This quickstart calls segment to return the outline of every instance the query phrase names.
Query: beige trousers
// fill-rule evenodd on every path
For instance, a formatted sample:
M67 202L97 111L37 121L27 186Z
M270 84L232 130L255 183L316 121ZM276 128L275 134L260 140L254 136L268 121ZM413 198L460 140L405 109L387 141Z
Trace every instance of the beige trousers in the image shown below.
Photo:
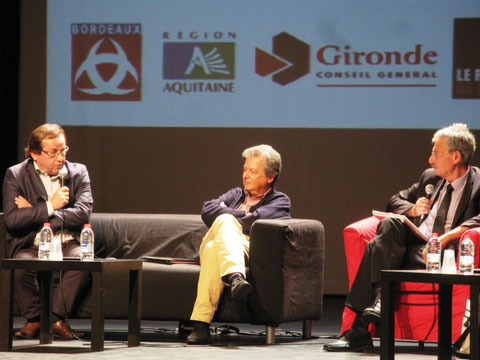
M237 272L245 275L245 257L248 258L249 246L249 237L242 233L242 227L235 217L229 214L219 215L203 239L199 252L201 266L196 299L191 317L191 320L199 321L210 323L216 310L225 285L222 279L223 276Z

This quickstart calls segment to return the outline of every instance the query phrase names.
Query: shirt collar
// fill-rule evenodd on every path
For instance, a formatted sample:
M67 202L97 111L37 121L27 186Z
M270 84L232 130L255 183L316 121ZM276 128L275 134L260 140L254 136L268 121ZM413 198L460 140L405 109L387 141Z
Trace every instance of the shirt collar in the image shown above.
M249 198L253 200L260 200L264 198L272 189L271 186L264 194L260 195L252 196L248 191L244 190L244 191L246 198Z
M468 175L470 171L470 167L469 166L465 174L461 177L457 179L450 183L447 180L446 184L451 184L454 190L456 190L463 187L466 183L468 176Z

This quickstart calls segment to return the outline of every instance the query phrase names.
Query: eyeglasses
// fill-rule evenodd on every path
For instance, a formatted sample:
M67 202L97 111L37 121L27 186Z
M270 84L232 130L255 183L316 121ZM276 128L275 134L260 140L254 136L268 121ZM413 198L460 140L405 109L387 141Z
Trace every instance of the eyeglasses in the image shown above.
M432 151L431 154L431 156L435 157L437 159L443 155L446 154L450 153L453 151L448 151L443 153L434 151Z
M60 150L50 151L46 151L42 149L41 151L45 153L45 154L51 158L55 158L58 157L59 154L62 154L63 156L67 156L66 155L69 150L69 148L68 146Z

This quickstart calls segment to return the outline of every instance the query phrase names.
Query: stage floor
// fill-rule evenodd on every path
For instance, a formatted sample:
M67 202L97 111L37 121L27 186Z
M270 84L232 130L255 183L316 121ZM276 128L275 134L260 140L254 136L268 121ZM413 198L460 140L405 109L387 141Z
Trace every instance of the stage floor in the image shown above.
M305 340L301 337L302 322L279 325L276 335L276 345L265 345L264 327L245 324L228 324L240 329L240 335L235 333L213 335L211 346L185 346L185 337L177 335L178 322L164 322L142 321L142 339L140 347L128 348L126 340L127 321L119 320L106 320L105 331L105 351L91 353L89 340L67 341L54 341L49 345L39 345L37 340L14 340L12 352L0 352L0 359L19 360L56 359L95 359L118 360L163 359L260 359L310 359L341 360L366 358L379 359L379 339L374 340L375 350L369 353L331 353L323 351L323 344L334 340L339 335L344 296L325 296L323 316L321 320L313 322L312 331L313 339ZM417 342L402 342L396 342L396 359L421 360L436 359L436 344L426 344L425 348L420 350ZM90 333L90 320L70 320L73 329ZM18 330L23 324L22 318L15 318L14 328ZM213 323L212 327L216 328L226 324Z

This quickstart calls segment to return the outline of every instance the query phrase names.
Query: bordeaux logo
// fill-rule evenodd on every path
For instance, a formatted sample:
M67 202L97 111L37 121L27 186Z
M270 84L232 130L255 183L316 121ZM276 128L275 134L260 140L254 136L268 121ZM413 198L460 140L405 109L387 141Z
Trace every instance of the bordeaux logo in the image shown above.
M480 18L456 18L454 22L453 75L453 92L452 97L456 99L480 99Z
M272 78L274 82L284 86L300 78L309 73L310 69L310 46L304 42L285 32L282 32L273 37L272 55L258 48L255 51L255 72L262 77L273 74Z
M187 43L177 42L165 42L163 46L163 79L175 79L179 80L186 79L234 79L234 66L235 50L234 43L226 42L191 42Z
M72 100L115 101L141 101L141 24L72 24L71 28L72 42L72 75L71 96Z

